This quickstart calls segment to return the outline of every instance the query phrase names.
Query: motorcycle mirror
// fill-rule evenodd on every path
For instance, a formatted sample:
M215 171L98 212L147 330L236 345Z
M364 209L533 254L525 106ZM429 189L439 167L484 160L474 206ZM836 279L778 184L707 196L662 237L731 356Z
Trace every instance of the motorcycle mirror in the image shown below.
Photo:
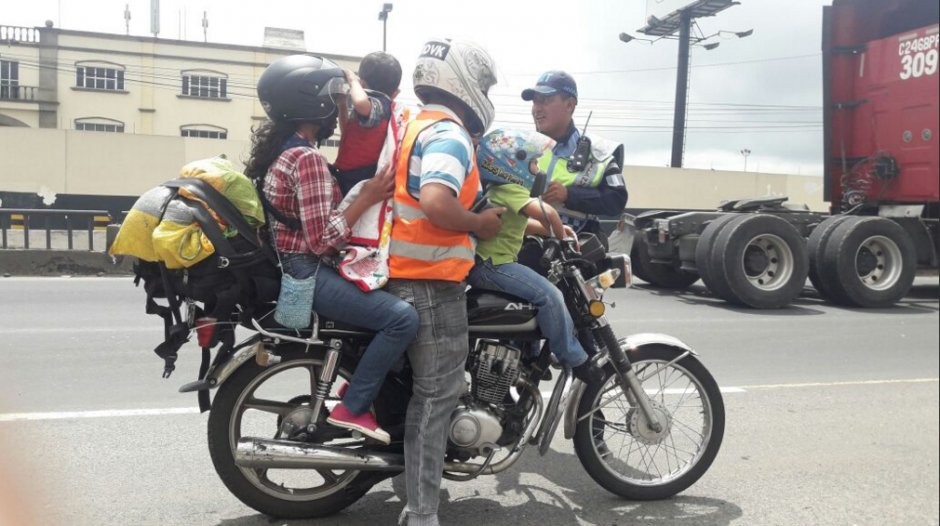
M547 191L549 182L548 177L546 173L541 171L535 174L535 179L531 188L530 193L530 198L539 198Z

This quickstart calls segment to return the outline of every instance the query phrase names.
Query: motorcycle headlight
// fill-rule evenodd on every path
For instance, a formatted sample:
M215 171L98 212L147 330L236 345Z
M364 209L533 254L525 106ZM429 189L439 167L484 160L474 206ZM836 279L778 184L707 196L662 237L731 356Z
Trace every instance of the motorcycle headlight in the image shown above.
M629 256L622 254L609 254L598 266L598 270L603 271L612 269L616 269L620 271L619 277L614 284L612 288L628 288L632 287L633 281L632 262Z
M620 269L609 269L586 282L586 292L590 300L601 300L606 290L614 286L622 273Z

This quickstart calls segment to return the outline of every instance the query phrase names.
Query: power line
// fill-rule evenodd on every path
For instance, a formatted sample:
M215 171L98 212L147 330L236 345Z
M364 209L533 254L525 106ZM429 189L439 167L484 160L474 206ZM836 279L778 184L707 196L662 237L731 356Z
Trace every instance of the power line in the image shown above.
M777 57L762 59L719 63L691 65L692 68L705 68L722 67L766 63L797 60L811 58L818 58L823 55L817 53L804 55ZM591 75L641 73L663 71L675 71L676 67L657 67L655 68L643 68L623 70L597 70L591 71L569 72L573 75ZM538 76L545 72L539 72L537 73L519 73L507 74L507 76Z
M690 106L715 106L747 108L803 109L807 110L822 111L822 107L812 106L754 104L729 103L691 102ZM127 71L133 71L143 76L148 71L165 71L170 73L164 74L151 74L145 76L168 80L176 80L180 78L181 69L152 66L148 67L131 64L122 66ZM601 104L622 103L672 105L672 101L661 101L626 99L584 98L580 98L581 103ZM226 74L229 86L246 89L253 92L256 87L256 77L252 76L233 74ZM760 60L698 65L692 67L715 67L720 66L795 59L821 56L817 55L804 55L789 57L782 57ZM609 73L651 71L662 69L676 69L672 68L661 68L612 71L581 72L576 74L599 73ZM490 97L511 98L521 100L518 95L508 94L492 93ZM68 68L75 67L75 63L67 61L56 61L57 66L63 66ZM34 59L36 57L7 53L3 56L26 59ZM244 79L248 84L231 81L234 79ZM409 99L400 96L399 100ZM410 99L416 104L417 99Z
M180 72L185 70L178 68L171 68L155 66L142 66L134 64L120 64L126 71L135 70L139 72L163 70L172 73L179 77ZM231 79L241 79L246 82L250 82L247 84L241 84L240 87L246 87L254 90L257 77L253 75L230 74L226 73L226 78ZM6 57L11 57L15 58L35 61L35 56L22 55L7 53L2 53ZM58 66L75 67L75 61L68 61L60 60L55 62ZM93 58L81 62L97 62ZM196 70L205 68L190 68Z
M736 134L767 133L801 133L822 132L817 123L792 122L785 125L768 122L763 123L743 121L739 124L766 124L751 126L698 126L688 128L695 133ZM592 129L598 129L628 133L671 133L671 126L651 126L608 124L601 122L592 125ZM173 80L174 84L166 84L125 76L124 83L145 86L150 86L156 89L177 92L181 89L179 84L175 82L179 80L178 76L170 77L155 75L149 75L152 79ZM756 106L750 110L765 108L800 108L796 107L761 105L738 105L723 103L700 103L705 106L714 106L715 109L702 108L701 112L716 112L720 115L730 115L742 110L730 109L739 106ZM27 62L21 64L24 68L52 70L69 74L74 73L74 64L69 64L67 68L36 64ZM227 95L238 98L253 100L257 97L253 94L245 94L229 90ZM507 119L496 119L500 123L531 126L533 122ZM630 120L643 121L650 119L622 117L609 117L601 120L618 121ZM657 101L640 101L605 99L612 102L641 103L657 103ZM515 115L525 115L525 112L516 112ZM713 122L707 120L699 122ZM515 114L507 111L509 115Z
M181 87L179 83L171 84L166 84L129 77L125 75L124 84L132 84L142 86L149 86L160 90L177 92L181 92ZM74 73L74 71L56 67L40 65L36 64L20 63L21 67L29 69L42 69L67 73ZM245 99L251 100L256 99L255 95L246 94L231 90L227 90L227 97Z
M713 106L722 106L756 108L798 109L804 109L821 110L822 108L818 106L784 105L756 104L714 102L690 102L690 105ZM630 99L590 98L580 98L579 103L584 102L623 103L650 104L673 105L672 101L665 101ZM521 99L521 97L508 94L491 94L491 96L502 97L511 97Z

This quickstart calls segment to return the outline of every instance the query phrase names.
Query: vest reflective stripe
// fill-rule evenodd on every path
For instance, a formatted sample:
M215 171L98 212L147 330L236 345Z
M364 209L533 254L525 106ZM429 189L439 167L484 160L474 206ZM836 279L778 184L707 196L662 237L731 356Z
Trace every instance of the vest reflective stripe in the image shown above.
M394 202L394 216L402 218L404 220L410 221L425 220L427 217L422 209L403 204L404 203Z
M435 262L444 261L452 258L469 259L474 259L475 255L475 251L471 248L463 246L445 247L417 244L398 240L390 245L389 251L390 255L397 256L403 256L421 260Z
M571 173L567 167L568 160L563 158L556 158L552 152L548 152L540 158L538 165L540 169L546 172L550 177L550 181L556 181L567 187L572 186L594 188L598 187L603 179L611 158L603 162L593 162L588 165L585 170L581 172Z
M402 141L396 174L396 187L394 201L395 211L389 251L390 277L399 279L463 281L475 263L475 244L468 233L446 230L434 225L423 212L418 201L408 193L409 163L419 135L422 131L443 120L453 120L451 116L441 112L422 112L408 126ZM457 199L469 211L478 193L480 182L479 173L475 165L466 178Z

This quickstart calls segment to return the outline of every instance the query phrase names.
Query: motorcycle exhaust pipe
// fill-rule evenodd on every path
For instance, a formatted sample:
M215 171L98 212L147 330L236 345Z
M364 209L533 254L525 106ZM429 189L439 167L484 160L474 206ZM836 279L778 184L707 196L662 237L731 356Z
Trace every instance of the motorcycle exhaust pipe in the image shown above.
M404 472L404 456L400 454L369 451L350 450L343 448L312 444L304 444L288 441L257 438L241 438L238 442L235 454L235 464L240 467L256 469L321 469L388 472Z
M257 438L241 438L238 443L235 455L235 464L240 467L255 469L307 469L311 470L326 469L334 471L361 471L401 473L405 470L403 454L376 452L362 452L343 448L312 444L300 444L295 442ZM461 463L446 463L445 471L466 473L474 473L479 470L475 464Z
M238 440L235 455L235 464L241 468L262 469L318 469L388 472L405 472L404 454L349 449L315 444L306 444L290 441L245 437ZM508 457L491 466L482 466L477 464L449 462L445 463L444 470L452 473L495 475L511 467L520 457L526 445L533 435L541 419L544 402L541 393L533 386L527 382L520 382L520 386L532 393L534 404L534 416L529 423L516 447L512 449Z

